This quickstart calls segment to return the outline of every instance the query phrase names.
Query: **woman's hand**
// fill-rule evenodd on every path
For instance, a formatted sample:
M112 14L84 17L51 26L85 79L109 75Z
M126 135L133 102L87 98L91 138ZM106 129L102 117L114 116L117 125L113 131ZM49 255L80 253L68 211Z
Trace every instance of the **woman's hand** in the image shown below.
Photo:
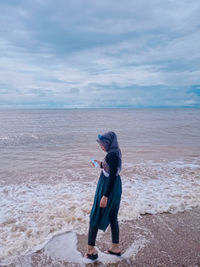
M100 207L103 208L105 208L107 206L107 202L108 198L106 196L102 196L100 203Z
M94 158L93 162L91 159L91 163L93 167L98 167L96 166L95 166L94 162L96 162L100 167L101 161L95 160Z
M99 167L101 165L101 161L97 160L93 160L99 164Z

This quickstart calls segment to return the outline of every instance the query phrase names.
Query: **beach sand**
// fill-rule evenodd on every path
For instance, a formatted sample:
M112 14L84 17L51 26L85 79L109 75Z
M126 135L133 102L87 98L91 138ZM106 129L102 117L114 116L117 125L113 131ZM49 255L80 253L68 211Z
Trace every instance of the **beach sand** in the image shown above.
M189 267L200 266L200 208L197 207L190 210L174 214L168 213L163 213L154 215L150 214L141 215L141 218L126 222L120 224L120 235L122 255L120 258L102 253L105 250L109 248L110 240L110 227L106 233L100 232L97 239L96 245L99 250L99 257L97 261L93 263L88 263L81 257L84 255L87 243L87 235L75 235L75 233L66 233L59 235L57 239L52 239L40 250L34 253L21 257L14 263L7 265L0 265L9 267L20 266L75 266L149 266L185 266ZM65 246L65 240L69 239Z

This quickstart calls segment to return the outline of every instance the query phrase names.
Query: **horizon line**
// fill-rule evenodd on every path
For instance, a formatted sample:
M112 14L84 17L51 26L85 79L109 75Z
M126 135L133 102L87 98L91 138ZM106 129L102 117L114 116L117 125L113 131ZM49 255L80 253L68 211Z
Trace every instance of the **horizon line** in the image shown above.
M154 106L136 107L26 107L24 106L18 107L14 106L16 107L0 107L0 110L66 110L83 109L199 109L200 107L200 106L193 106L195 107L187 106Z

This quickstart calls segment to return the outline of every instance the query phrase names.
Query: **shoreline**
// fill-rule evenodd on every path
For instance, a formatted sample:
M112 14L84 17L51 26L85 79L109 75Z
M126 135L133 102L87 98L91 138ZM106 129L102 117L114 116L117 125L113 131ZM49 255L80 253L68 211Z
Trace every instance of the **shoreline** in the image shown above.
M120 258L102 253L105 250L109 248L111 237L110 226L106 232L99 231L98 233L96 245L99 251L99 259L94 263L88 260L82 258L85 252L87 244L87 234L81 235L70 232L61 234L56 238L51 239L44 248L36 252L19 257L15 262L7 265L0 265L8 267L31 266L101 266L168 266L180 266L195 267L200 266L200 207L196 207L190 210L173 214L167 212L153 215L149 214L141 215L141 217L127 222L120 223L120 240L122 255Z

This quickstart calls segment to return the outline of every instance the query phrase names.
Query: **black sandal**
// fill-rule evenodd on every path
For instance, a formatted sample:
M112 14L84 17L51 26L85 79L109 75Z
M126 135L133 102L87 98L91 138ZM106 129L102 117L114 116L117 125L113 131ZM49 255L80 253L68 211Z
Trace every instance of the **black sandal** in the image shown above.
M121 252L114 252L110 250L107 250L107 253L112 255L121 256Z
M93 254L86 253L85 255L87 256L85 257L91 260L96 260L98 258L98 254L97 253L95 254L91 253Z

